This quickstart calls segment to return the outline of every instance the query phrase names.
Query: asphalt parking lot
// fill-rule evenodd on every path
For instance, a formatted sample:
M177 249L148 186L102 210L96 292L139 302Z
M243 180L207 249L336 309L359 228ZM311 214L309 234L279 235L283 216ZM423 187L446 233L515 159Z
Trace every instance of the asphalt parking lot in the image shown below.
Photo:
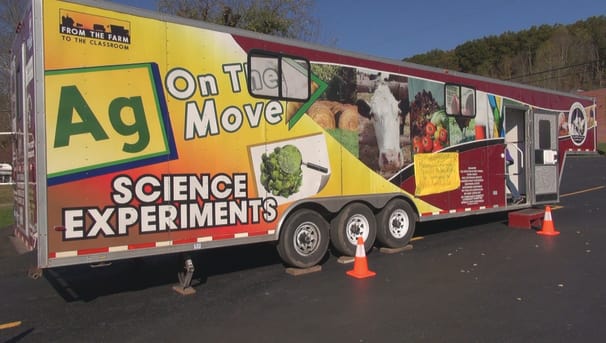
M604 265L606 258L606 156L572 158L567 161L561 188L561 202L553 211L553 222L560 235L552 237L538 236L534 230L508 228L506 214L469 217L419 225L412 249L394 254L384 254L374 249L367 257L369 268L378 274L374 277L358 280L344 274L353 266L338 263L335 256L327 257L320 272L299 276L287 275L272 245L262 244L236 248L208 250L195 256L194 295L185 297L172 291L181 262L176 256L166 256L118 262L104 269L81 266L46 270L43 278L32 280L25 275L34 260L33 254L18 254L12 251L4 230L0 250L0 289L3 295L0 305L0 341L19 342L120 342L198 341L213 342L424 342L601 342L606 333L602 323L606 315L606 297Z

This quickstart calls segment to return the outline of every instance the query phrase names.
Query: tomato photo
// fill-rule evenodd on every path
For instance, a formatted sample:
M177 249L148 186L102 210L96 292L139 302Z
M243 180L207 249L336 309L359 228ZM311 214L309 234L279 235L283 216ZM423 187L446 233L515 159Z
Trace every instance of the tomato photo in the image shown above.
M443 147L440 141L438 140L434 140L433 143L433 150L434 152L437 151L441 150Z
M423 146L421 137L417 136L413 138L413 149L414 153L422 153L424 152L424 148Z
M433 142L430 136L424 136L422 139L422 147L424 152L431 152L433 148Z
M425 129L426 135L431 136L433 136L434 135L436 131L436 127L432 122L428 122L425 127Z

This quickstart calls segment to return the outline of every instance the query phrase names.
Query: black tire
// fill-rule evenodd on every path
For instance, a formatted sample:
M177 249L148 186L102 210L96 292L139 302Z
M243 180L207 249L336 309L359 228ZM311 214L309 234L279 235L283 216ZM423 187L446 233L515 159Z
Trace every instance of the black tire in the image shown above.
M277 250L284 263L291 266L301 268L307 268L318 264L327 253L329 244L329 223L318 213L308 209L300 209L289 215L282 227L280 237L277 246Z
M357 245L357 238L360 234L364 239L365 251L369 252L373 246L375 241L377 228L375 215L369 207L360 203L352 203L343 208L335 218L331 222L330 236L333 247L340 253L346 256L355 256Z
M416 217L414 212L409 203L401 199L392 199L377 215L377 221L378 225L377 234L377 239L380 244L389 248L400 248L407 245L414 234L416 223Z

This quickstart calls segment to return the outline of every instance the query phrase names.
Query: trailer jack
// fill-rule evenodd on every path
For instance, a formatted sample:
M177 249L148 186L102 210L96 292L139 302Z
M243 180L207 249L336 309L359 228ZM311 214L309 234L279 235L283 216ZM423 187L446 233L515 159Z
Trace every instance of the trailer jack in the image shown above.
M179 285L174 285L172 289L183 295L193 295L196 291L191 286L191 282L195 269L191 258L186 258L184 264L184 271L178 273Z

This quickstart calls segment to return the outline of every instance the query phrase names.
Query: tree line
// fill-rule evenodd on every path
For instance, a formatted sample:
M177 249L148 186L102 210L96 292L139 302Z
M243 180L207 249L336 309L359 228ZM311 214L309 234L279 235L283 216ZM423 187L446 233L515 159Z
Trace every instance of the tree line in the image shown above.
M438 49L403 59L409 62L448 69L552 89L569 92L581 89L588 90L606 87L606 16L596 16L568 25L561 24L534 26L529 29L516 32L506 32L497 36L490 36L466 42L449 51Z

